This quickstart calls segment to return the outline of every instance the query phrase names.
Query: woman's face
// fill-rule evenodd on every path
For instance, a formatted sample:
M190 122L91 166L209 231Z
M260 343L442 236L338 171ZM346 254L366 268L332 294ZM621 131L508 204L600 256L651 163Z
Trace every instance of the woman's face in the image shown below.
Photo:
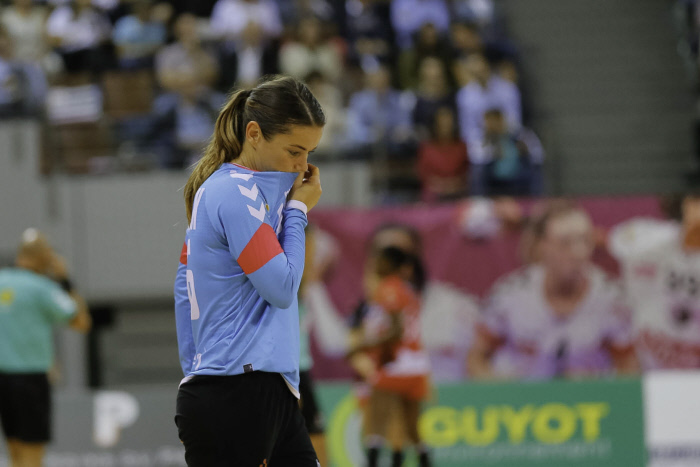
M323 127L313 126L292 126L289 132L284 134L277 134L268 141L259 132L259 127L255 121L248 124L257 126L259 134L256 138L256 132L248 131L248 137L253 147L262 170L268 171L291 172L306 172L308 168L308 156L317 147L322 135Z
M549 221L546 227L544 236L539 243L541 261L545 268L555 277L565 280L571 280L583 275L590 262L594 247L594 239L592 221L583 211L573 211L554 218Z

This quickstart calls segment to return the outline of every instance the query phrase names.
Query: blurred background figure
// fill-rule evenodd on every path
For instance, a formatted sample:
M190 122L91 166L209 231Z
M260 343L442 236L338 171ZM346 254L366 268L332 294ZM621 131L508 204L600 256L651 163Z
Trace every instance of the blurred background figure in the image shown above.
M484 140L484 115L488 110L497 108L502 111L509 131L515 131L519 129L522 123L520 93L515 85L492 73L490 66L485 57L480 54L472 54L465 62L466 70L469 75L469 82L458 91L457 98L461 135L469 147L469 153L472 164L478 168L488 162L483 146Z
M252 22L259 24L266 39L276 39L282 34L282 25L278 5L274 0L218 0L212 12L210 27L213 34L220 39L230 43L235 43L240 37L247 25Z
M395 47L394 32L392 27L388 27L390 23L390 2L384 2L380 0L346 0L346 30L345 34L348 42L350 59L358 64L370 59L386 62L393 56Z
M446 32L449 27L450 19L449 6L445 0L395 0L391 2L391 17L392 25L396 33L396 40L399 47L405 49L412 45L414 33L427 23L432 24L435 29L441 33Z
M326 124L324 128L324 133L314 154L314 156L320 159L326 159L343 156L346 146L346 130L347 118L344 107L342 93L338 87L330 81L319 71L314 71L305 77L305 82L314 95L323 107L326 118Z
M65 69L69 73L102 71L113 66L114 52L111 42L111 25L107 16L92 5L91 0L73 0L69 3L56 8L49 16L46 27L49 43L62 57Z
M422 185L422 199L426 202L442 201L458 199L468 193L468 180L469 164L466 144L459 139L455 113L452 107L441 107L436 112L433 125L432 137L420 145L418 153L418 172Z
M532 263L523 269L508 275L497 283L484 306L474 345L469 352L467 363L469 374L476 378L576 378L608 374L612 372L629 373L638 369L633 343L631 313L621 293L591 261L594 243L592 222L586 212L567 202L554 202L543 207L530 222L529 230L525 234L525 245Z
M279 69L277 48L278 44L274 41L265 40L264 32L260 24L256 22L249 22L243 30L239 40L232 43L224 43L219 46L219 61L221 68L219 83L219 89L226 91L234 86L244 88L253 86L258 80L264 76L278 73Z
M456 112L455 97L451 90L445 65L441 60L435 57L425 57L420 64L418 85L416 89L416 102L413 112L413 122L420 138L424 139L431 136L434 129L436 111L443 107L447 107Z
M176 20L175 27L177 41L161 50L156 58L156 68L160 85L165 91L154 101L149 133L146 137L155 148L159 165L164 168L175 169L190 165L197 160L211 136L218 113L226 98L212 89L218 75L218 64L214 56L202 46L197 27L197 20L193 15L183 14Z
M14 0L12 4L5 9L0 17L0 22L6 29L13 43L13 56L24 62L39 63L45 72L52 76L58 74L62 69L62 62L59 56L52 52L47 41L46 30L46 24L48 13L44 7L30 0Z
M499 109L490 109L484 115L484 136L483 147L484 159L489 161L484 168L483 179L475 180L475 187L474 194L493 196L521 196L536 195L541 193L541 177L540 173L543 156L539 141L535 134L521 128L515 131L509 130L503 112Z
M43 71L37 62L27 61L20 61L16 59L12 38L4 26L0 25L0 119L6 119L20 117L35 117L43 114L43 105L47 89L46 79Z
M315 17L311 16L300 20L294 39L286 43L280 50L280 69L282 73L302 79L314 71L320 72L331 82L336 82L342 73L342 58L337 48L324 37L326 32L323 23Z
M171 6L165 3L154 4L151 0L137 0L131 4L133 13L122 17L116 23L112 35L116 50L120 69L152 68L155 55L159 49L166 43L168 31L167 26L171 18L172 12Z
M12 466L41 467L46 445L51 439L51 393L48 373L54 362L53 338L52 329L54 325L68 324L77 331L85 333L90 329L91 321L84 299L74 290L68 277L65 260L52 249L44 235L34 229L24 231L14 267L0 270L0 421L6 440Z
M610 235L610 249L622 266L626 294L635 312L634 320L638 352L643 368L648 371L658 369L700 369L700 194L696 191L683 195L670 197L666 206L671 219L664 221L647 218L633 219L616 227Z
M413 143L411 116L410 112L413 106L413 97L402 93L391 86L391 70L385 65L378 64L375 68L365 71L365 88L351 95L348 111L348 143L355 146L353 157L366 158L371 155L373 146L379 146L386 153L399 157L411 152L405 150Z
M301 411L319 462L323 465L327 465L328 458L325 431L325 422L315 390L314 379L312 375L313 359L311 352L311 335L313 315L309 314L305 303L306 289L308 285L318 283L325 272L323 264L319 262L316 247L316 232L312 224L306 227L306 242L304 271L299 292L300 344L301 355L300 360L300 382L299 386Z
M415 89L421 79L421 84L425 84L425 77L420 74L425 72L422 68L424 60L430 56L442 62L443 66L447 66L449 62L449 44L446 39L437 29L432 23L425 23L416 33L416 39L411 47L402 51L399 56L397 65L398 71L399 83L402 89ZM440 77L435 77L437 82L436 85L440 84ZM443 79L448 78L446 75Z

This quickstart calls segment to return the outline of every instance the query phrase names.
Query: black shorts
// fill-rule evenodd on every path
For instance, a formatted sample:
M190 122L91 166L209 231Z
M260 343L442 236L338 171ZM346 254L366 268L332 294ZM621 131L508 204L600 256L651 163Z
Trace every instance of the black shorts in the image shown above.
M51 395L50 386L46 374L42 373L22 374L10 374L0 372L0 423L6 439L13 439L28 443L46 443L50 441L51 435Z
M319 408L315 395L313 380L309 371L302 371L300 374L300 381L299 390L301 398L301 409L308 433L314 435L324 433L324 427L323 416Z
M177 408L175 420L180 438L186 449L185 457L188 467L319 467L317 457L309 437L297 400L292 394L280 374L258 371L234 376L197 376L180 387L177 398Z

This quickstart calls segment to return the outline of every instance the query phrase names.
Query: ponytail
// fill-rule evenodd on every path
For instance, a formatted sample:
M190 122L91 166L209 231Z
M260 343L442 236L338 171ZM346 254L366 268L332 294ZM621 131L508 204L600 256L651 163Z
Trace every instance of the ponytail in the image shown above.
M185 186L184 193L188 222L190 222L195 195L203 183L224 163L237 158L240 154L245 136L245 124L243 124L243 116L247 99L251 95L251 90L241 90L234 94L225 105L218 116L215 126L215 130L202 158L198 161Z
M191 218L195 194L201 186L223 163L230 162L240 157L245 140L246 127L251 120L257 122L260 127L262 135L268 141L277 134L288 133L293 125L321 127L325 125L325 116L320 105L306 85L291 77L268 77L253 89L238 91L232 95L221 111L216 121L214 133L202 157L195 167L184 188L184 193L188 222Z

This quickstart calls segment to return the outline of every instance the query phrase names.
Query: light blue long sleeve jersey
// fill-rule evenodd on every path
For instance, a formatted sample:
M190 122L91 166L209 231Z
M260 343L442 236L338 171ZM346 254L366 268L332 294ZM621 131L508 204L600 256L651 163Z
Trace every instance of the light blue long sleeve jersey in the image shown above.
M277 172L258 172L233 164L225 163L207 179L195 195L191 222L188 229L174 285L177 333L181 365L185 376L208 375L234 375L252 371L276 372L281 374L297 395L299 382L299 320L297 296L304 265L306 214L300 209L287 205L286 198L298 174Z

